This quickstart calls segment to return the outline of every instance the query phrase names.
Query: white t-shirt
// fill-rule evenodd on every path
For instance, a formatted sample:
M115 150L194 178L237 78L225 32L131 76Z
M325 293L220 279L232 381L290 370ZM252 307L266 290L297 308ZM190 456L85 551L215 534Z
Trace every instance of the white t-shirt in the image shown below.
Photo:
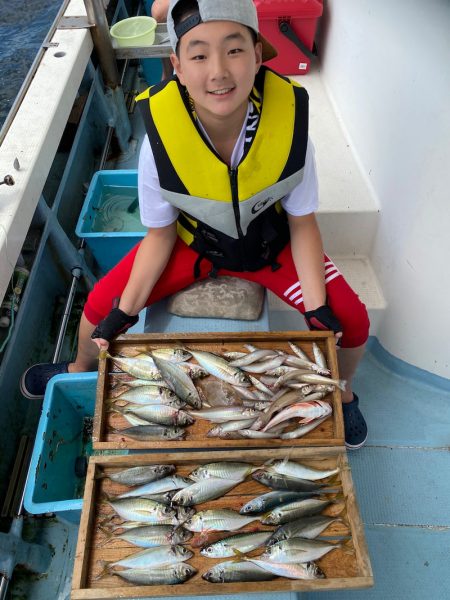
M153 153L147 136L144 137L140 152L138 170L138 190L141 221L143 225L149 228L163 227L171 224L178 218L179 210L171 205L162 197L158 174ZM293 190L281 200L281 204L288 214L295 216L303 216L316 211L318 207L318 184L315 164L314 149L312 142L308 140L303 179ZM246 118L231 157L231 167L235 168L243 157L247 118ZM198 122L203 132L210 143L210 139L199 121Z

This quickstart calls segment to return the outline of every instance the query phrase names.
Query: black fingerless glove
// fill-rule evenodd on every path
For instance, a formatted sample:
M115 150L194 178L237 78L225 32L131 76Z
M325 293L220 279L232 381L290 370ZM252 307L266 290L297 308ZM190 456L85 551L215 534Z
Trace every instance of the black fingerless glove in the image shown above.
M310 330L332 330L335 334L343 331L341 324L328 305L324 305L313 310L304 312L304 316L305 320Z
M138 322L139 318L138 316L130 316L118 308L113 308L109 314L98 324L91 336L92 339L100 338L111 341L119 335L127 331L130 327Z

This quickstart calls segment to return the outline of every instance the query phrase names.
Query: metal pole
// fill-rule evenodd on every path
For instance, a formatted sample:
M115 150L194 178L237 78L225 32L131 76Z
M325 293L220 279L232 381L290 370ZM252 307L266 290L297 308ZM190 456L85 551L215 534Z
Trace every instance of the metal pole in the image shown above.
M66 303L63 316L58 335L58 337L52 361L53 363L57 363L59 360L66 330L67 326L70 316L72 306L76 291L77 284L82 272L80 268L75 268L71 271L73 276L70 289Z
M109 30L109 26L103 4L101 0L84 0L85 5L89 22L92 24L91 33L94 45L96 49L105 84L113 90L120 85L120 78L117 66L114 50L112 46Z

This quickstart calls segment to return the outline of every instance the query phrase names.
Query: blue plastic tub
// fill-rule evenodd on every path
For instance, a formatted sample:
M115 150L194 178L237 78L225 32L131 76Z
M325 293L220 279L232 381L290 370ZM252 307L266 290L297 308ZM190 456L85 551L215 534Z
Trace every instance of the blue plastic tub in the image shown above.
M137 187L137 170L106 170L96 172L93 177L76 227L76 233L80 238L84 238L103 273L107 272L121 260L145 235L147 230L140 222L137 201L138 194ZM124 223L131 224L136 230L122 229ZM104 220L104 224L108 230L102 230L99 221L100 216ZM116 211L115 206L121 209ZM107 204L109 208L104 210Z
M97 378L97 372L87 373L67 374L59 375L51 379L47 387L32 455L29 473L25 491L24 502L25 509L31 514L58 513L61 517L71 521L78 521L81 514L85 479L80 469L84 461L89 459L92 450L90 425L94 414Z

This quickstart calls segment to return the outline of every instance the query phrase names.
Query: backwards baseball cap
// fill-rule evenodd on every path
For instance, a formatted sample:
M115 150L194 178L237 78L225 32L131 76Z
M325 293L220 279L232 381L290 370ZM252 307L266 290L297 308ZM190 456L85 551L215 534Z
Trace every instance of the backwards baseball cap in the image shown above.
M259 27L257 13L253 0L196 0L198 8L192 15L183 20L175 26L173 18L173 11L176 6L180 4L184 0L171 0L170 3L167 18L167 26L170 42L174 51L176 51L179 40L183 35L201 23L205 23L211 21L227 21L236 22L248 27L254 31L258 40L262 45L262 58L263 62L271 59L277 56L277 51L259 32Z

